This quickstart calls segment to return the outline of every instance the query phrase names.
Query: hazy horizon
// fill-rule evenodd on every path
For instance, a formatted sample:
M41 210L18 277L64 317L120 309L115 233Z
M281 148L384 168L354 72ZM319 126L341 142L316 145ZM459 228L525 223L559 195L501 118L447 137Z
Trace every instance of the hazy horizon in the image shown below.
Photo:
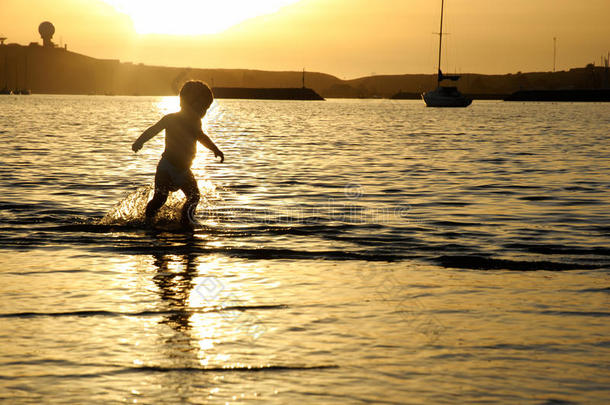
M58 45L68 44L68 50L94 57L163 66L284 71L297 71L303 68L349 79L372 75L434 73L436 65L440 0L378 0L374 5L364 0L273 0L250 2L175 1L169 4L160 1L84 0L57 0L52 3L36 0L4 0L1 7L4 22L0 34L8 38L7 43L41 42L36 28L41 21L51 21L57 28L53 40ZM594 63L598 66L610 49L610 28L605 20L610 11L610 3L603 0L589 0L586 5L564 0L541 0L534 3L522 0L488 2L483 0L447 0L444 30L450 33L445 40L443 70L467 73L498 74L533 71L551 71L553 67L553 37L557 38L556 69L562 70Z

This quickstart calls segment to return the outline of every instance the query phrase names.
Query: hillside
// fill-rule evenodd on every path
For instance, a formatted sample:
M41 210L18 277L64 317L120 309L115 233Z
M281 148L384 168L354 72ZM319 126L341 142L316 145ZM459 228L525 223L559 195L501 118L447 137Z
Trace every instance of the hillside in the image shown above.
M27 46L9 44L0 46L0 87L7 87L11 90L29 88L34 93L67 94L159 95L175 95L183 82L189 79L204 80L214 87L282 88L287 87L302 87L302 71L282 72L241 69L213 69L175 68L126 63L115 60L102 60L71 52L61 48L47 48L34 44ZM590 89L608 87L610 82L608 68L591 66L559 72L523 73L500 75L464 74L459 83L460 90L465 93L483 96L508 94L515 91L532 89L541 90L575 88ZM432 74L418 74L375 76L344 80L324 73L306 72L305 84L324 97L390 97L400 91L417 94L436 86L436 76Z

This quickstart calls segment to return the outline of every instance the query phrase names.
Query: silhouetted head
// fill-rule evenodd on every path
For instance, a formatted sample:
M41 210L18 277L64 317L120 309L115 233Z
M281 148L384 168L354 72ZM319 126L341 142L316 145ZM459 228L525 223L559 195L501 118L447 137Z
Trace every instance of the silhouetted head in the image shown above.
M212 91L206 83L199 81L189 81L185 83L180 91L180 102L181 108L188 108L198 116L203 117L213 101L214 97Z

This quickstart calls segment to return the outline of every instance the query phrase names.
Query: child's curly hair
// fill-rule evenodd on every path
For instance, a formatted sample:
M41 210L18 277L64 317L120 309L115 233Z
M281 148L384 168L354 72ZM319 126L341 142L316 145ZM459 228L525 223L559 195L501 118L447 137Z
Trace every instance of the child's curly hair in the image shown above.
M185 102L191 106L201 105L209 107L213 101L214 97L212 91L208 85L205 82L192 80L185 83L179 93L181 104Z

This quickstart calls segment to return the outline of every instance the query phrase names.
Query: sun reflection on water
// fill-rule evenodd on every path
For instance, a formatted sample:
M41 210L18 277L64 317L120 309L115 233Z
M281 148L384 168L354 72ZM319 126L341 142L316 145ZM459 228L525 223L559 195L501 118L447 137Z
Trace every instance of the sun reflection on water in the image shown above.
M161 114L167 114L179 111L180 109L180 102L178 96L167 96L162 98L156 103L156 107Z
M219 349L218 344L237 343L256 339L255 332L260 334L260 321L253 312L243 308L257 301L242 283L230 282L233 269L223 269L224 260L220 258L208 258L204 260L189 253L180 255L172 254L154 255L156 272L153 277L157 291L161 299L160 304L169 313L156 321L166 332L172 330L175 337L170 341L187 339L189 350L174 353L169 357L182 358L184 362L196 361L201 367L216 368L214 367L229 368L242 367L242 363L233 363L231 354Z

